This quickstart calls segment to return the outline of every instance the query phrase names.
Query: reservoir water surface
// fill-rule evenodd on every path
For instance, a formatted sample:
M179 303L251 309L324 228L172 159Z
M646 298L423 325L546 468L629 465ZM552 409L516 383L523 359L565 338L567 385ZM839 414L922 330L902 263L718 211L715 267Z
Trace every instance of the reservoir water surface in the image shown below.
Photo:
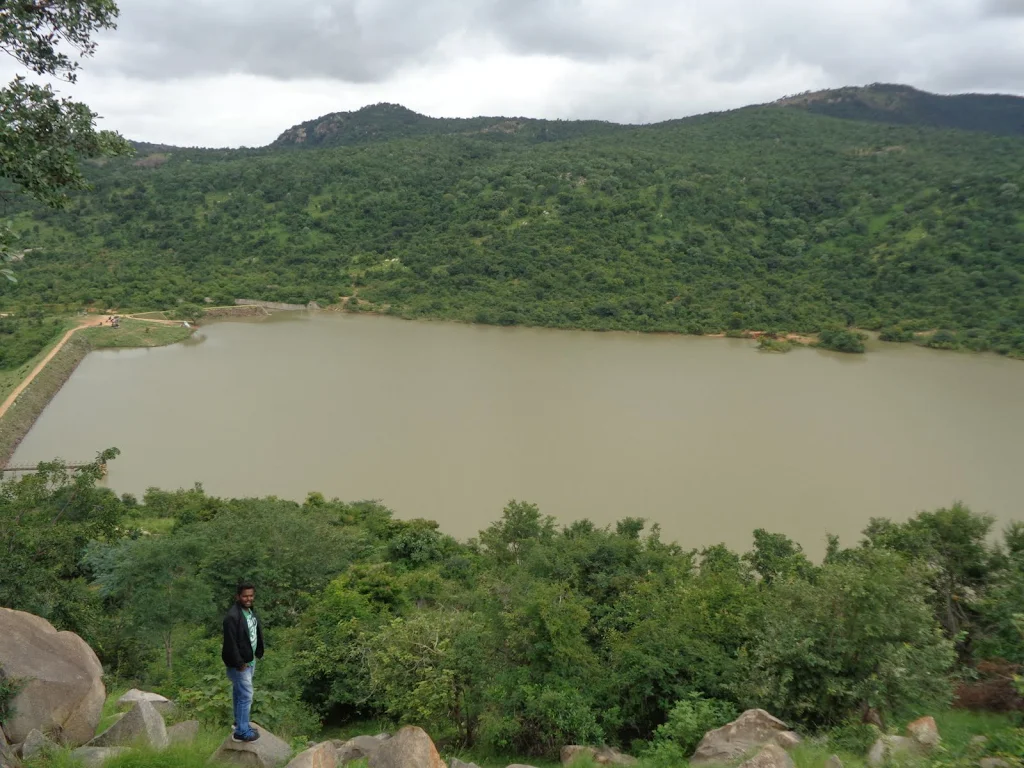
M563 523L585 517L603 526L629 515L660 523L664 536L692 548L720 542L745 550L755 527L785 532L819 555L828 531L851 543L872 516L905 517L959 500L1004 522L1024 519L1024 363L987 355L943 353L905 345L875 343L867 355L844 355L802 348L785 355L757 352L747 340L415 323L381 316L281 314L261 320L211 323L188 343L165 348L92 352L42 415L13 458L15 464L52 458L81 459L111 445L122 449L107 480L116 491L140 494L149 486L176 488L199 482L212 494L237 497L271 495L302 500L310 490L346 500L380 499L402 518L432 518L453 535L466 539L497 518L510 498L531 501Z

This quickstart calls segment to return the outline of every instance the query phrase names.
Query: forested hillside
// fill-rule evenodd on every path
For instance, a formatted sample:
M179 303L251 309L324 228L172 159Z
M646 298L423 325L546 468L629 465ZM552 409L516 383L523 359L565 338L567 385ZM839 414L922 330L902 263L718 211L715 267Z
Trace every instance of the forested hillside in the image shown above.
M891 727L920 714L941 714L961 678L960 704L1010 710L1024 706L1010 679L1024 658L1024 525L1011 525L995 543L991 520L958 506L919 514L907 522L873 519L860 542L830 542L824 562L815 564L787 537L757 529L745 554L716 545L699 551L668 542L636 516L603 530L584 520L560 527L534 505L514 501L473 540L459 543L425 520L397 520L377 502L342 503L312 492L303 504L273 498L220 499L196 489L170 493L151 488L140 500L98 486L98 464L70 478L60 464L46 464L43 473L0 484L0 605L33 612L82 635L100 654L110 679L156 689L222 733L232 716L220 654L220 620L240 579L254 580L268 649L257 676L255 716L271 731L306 738L319 732L321 717L337 725L369 718L385 727L415 722L441 742L504 754L556 756L564 743L611 743L644 755L658 768L682 766L704 731L727 722L745 707L765 707L807 735L819 734L829 750L862 755L879 733L866 719ZM984 748L961 754L951 737L929 766L976 766L980 754L1021 755L1024 734L990 718Z
M68 210L13 210L25 257L18 265L18 285L0 285L0 309L31 306L151 308L244 298L331 304L356 293L352 308L489 323L701 333L739 329L817 331L834 325L885 329L889 338L908 338L914 330L946 329L942 343L1024 355L1024 139L832 118L799 109L765 106L641 127L565 123L561 140L540 140L538 132L558 123L525 122L519 129L491 130L487 119L434 122L395 107L372 108L359 118L357 135L324 132L324 143L357 144L319 149L200 150L152 151L90 168L95 190L75 196Z
M1006 135L1024 135L1024 97L994 94L973 94L941 95L925 92L908 86L877 83L866 87L852 87L805 93L783 99L776 103L786 106L803 108L816 113L851 119L910 125L952 128Z

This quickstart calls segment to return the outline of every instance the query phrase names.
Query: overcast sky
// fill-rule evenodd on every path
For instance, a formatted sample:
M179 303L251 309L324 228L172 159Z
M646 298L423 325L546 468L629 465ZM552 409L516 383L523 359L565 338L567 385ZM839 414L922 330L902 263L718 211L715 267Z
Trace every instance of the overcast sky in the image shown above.
M976 92L1024 93L1024 0L303 0L120 0L119 29L102 35L97 56L86 61L78 85L64 89L103 115L102 125L133 139L193 146L263 146L296 122L381 101L396 102L432 116L515 115L552 118L593 118L624 122L649 122L763 102L809 89L894 81L941 93Z

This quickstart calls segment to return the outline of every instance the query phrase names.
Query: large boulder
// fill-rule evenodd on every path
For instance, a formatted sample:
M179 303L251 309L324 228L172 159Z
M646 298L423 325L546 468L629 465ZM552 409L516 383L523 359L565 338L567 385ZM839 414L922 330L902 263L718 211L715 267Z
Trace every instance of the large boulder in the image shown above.
M768 744L760 750L757 755L741 764L739 768L795 768L794 762L787 752L781 747L775 744Z
M200 727L199 720L187 720L168 727L167 733L170 744L190 744L194 742L198 735Z
M918 755L922 751L915 741L906 737L887 735L883 735L874 744L869 751L867 760L869 765L875 768L879 768L891 761Z
M253 721L251 725L259 731L260 738L252 742L235 742L229 735L213 755L211 761L258 768L278 768L285 765L291 757L291 748L287 743Z
M376 752L369 757L368 768L448 768L440 757L432 741L423 729L415 726L406 726L401 729L391 738L382 742Z
M100 768L106 761L123 753L128 751L128 747L98 747L84 746L73 750L71 754L73 758L80 762L86 768Z
M0 666L5 676L26 681L13 702L14 715L4 726L8 737L13 744L23 742L31 730L36 729L67 745L75 746L83 744L91 738L100 720L105 697L101 664L92 649L75 633L57 630L46 620L32 614L0 607Z
M116 705L119 709L129 709L136 703L140 701L147 701L153 705L160 713L167 714L173 711L175 707L174 702L159 694L152 692L143 691L139 689L130 689L117 700Z
M774 745L788 748L800 742L799 737L789 729L785 723L762 709L753 709L746 711L733 722L705 734L690 761L690 765L702 765L718 763L729 763L746 754L767 745Z
M370 757L378 751L382 743L387 740L388 736L383 733L384 739L379 736L360 735L343 742L334 741L337 763L342 766L351 761Z
M165 749L170 743L163 717L149 701L142 700L135 703L131 709L106 730L88 742L87 746L96 747L106 747L144 745L159 749Z
M312 747L299 754L288 763L287 768L337 768L336 750L330 742L323 742Z
M907 725L907 734L912 739L925 751L931 751L939 745L941 739L936 722L933 717L927 716L918 719Z

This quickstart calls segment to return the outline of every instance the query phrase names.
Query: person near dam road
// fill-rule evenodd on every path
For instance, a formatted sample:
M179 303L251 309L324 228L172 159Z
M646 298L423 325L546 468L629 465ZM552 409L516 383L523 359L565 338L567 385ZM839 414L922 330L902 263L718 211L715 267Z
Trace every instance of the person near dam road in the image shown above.
M259 738L259 733L251 726L250 715L253 698L253 679L257 659L263 658L264 650L262 625L253 608L255 597L255 586L248 582L241 582L237 588L234 603L225 616L223 622L223 638L222 657L232 688L234 723L232 734L233 741L250 742Z

